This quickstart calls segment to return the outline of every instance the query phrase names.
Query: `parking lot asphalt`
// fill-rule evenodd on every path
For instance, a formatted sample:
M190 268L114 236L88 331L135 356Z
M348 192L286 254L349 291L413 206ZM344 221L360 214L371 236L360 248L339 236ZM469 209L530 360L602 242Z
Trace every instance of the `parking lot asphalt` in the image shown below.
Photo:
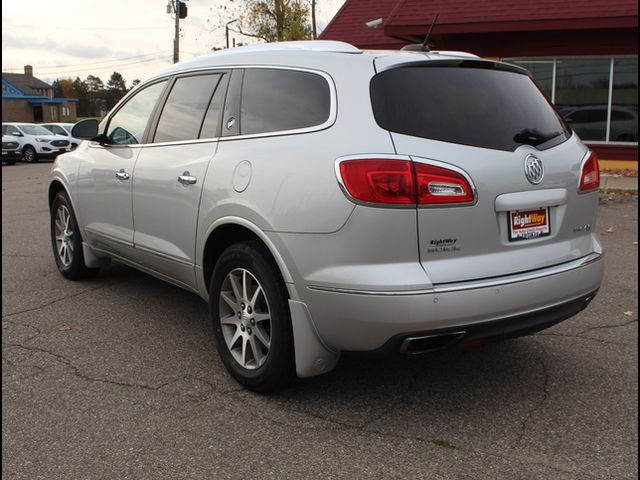
M115 262L90 281L72 282L59 276L50 252L46 190L50 163L2 166L2 443L2 479L74 479L329 478L530 479L637 479L638 385L637 195L602 196L597 227L607 252L605 280L599 294L585 312L537 335L465 351L377 359L344 356L334 373L302 381L282 392L266 396L244 391L226 372L218 358L208 322L207 305L195 295Z

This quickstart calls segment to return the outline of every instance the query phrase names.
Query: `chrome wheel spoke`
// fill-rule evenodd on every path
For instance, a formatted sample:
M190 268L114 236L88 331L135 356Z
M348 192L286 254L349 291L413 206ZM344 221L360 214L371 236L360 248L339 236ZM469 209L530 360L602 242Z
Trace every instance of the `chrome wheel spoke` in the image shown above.
M245 336L243 336L242 339L241 361L241 366L245 367L246 369L247 363L247 354L248 338Z
M253 307L251 308L255 308L256 301L258 298L258 297L262 292L262 288L259 284L252 296L251 300L249 301L249 305Z
M237 317L235 313L233 313L223 318L222 317L220 321L222 325L231 325L235 326L239 328L240 321Z
M258 340L260 342L268 349L270 346L270 335L269 335L265 332L263 330L261 326L256 325L255 330L255 336Z
M235 276L232 273L228 275L229 282L233 291L234 297L235 295L236 302L239 306L239 302L242 297L239 287L237 284L237 280Z
M249 337L249 343L251 348L252 356L256 366L262 364L266 354L263 353L261 348L256 341L255 337L251 336L253 337Z
M246 270L242 270L242 299L244 300L248 299L247 290L247 272Z
M256 323L263 322L270 320L270 314L268 313L254 313L252 316Z
M239 306L235 298L233 298L230 294L230 292L221 292L220 296L223 301L234 311L234 313L238 311L239 307Z

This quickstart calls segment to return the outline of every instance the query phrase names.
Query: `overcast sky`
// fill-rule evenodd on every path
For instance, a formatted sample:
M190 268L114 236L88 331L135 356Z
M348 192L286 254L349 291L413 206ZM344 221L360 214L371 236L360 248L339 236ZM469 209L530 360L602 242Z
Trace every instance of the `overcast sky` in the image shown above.
M111 0L107 1L85 0L2 0L2 71L22 73L24 64L33 64L35 76L48 82L58 78L85 78L90 74L99 76L105 83L113 71L121 72L129 86L134 79L142 80L172 63L174 22L166 10L168 0ZM225 47L224 28L215 28L234 18L233 6L239 3L222 0L188 0L188 18L181 20L180 59L182 60L211 51L212 47ZM316 0L319 31L329 22L345 0ZM252 40L233 33L237 42Z

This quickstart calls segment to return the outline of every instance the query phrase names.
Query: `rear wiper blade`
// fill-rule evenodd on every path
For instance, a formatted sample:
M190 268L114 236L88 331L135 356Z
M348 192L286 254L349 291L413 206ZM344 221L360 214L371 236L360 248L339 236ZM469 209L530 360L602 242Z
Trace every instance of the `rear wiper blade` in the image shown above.
M563 132L558 132L544 133L535 128L533 129L525 128L516 134L513 138L514 142L528 145L537 146L546 142L563 134Z

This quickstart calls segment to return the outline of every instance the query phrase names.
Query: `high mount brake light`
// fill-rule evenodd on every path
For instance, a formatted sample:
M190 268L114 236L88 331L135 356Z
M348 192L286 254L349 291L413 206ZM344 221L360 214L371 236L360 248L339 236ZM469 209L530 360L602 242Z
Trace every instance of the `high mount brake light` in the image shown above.
M599 164L597 155L593 152L591 152L588 158L582 166L579 190L583 192L594 190L599 188L600 182Z
M434 205L464 203L474 202L475 197L474 192L468 180L460 173L448 168L429 164L417 163L407 160L376 158L345 160L339 164L339 173L346 192L355 200L365 203L387 205Z

